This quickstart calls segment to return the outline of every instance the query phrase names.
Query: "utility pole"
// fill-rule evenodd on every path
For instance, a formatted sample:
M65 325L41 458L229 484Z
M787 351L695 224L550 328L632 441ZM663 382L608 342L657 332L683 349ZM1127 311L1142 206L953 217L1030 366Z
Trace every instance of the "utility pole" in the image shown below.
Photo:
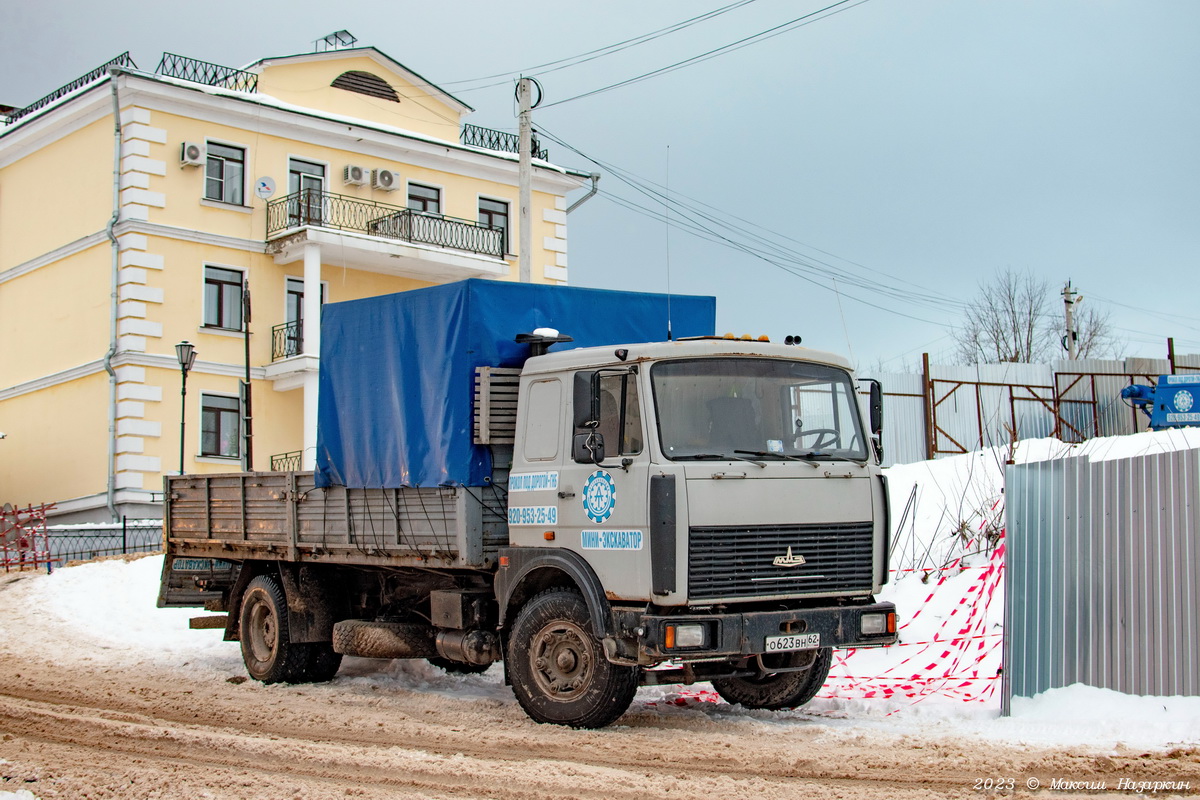
M1077 341L1078 335L1074 325L1073 306L1083 300L1083 296L1077 296L1072 289L1069 279L1061 293L1064 299L1066 332L1063 342L1068 352L1068 358L1073 361L1077 359Z
M532 109L532 79L521 77L518 83L517 92L519 107L519 137L518 141L519 163L519 281L525 283L531 282L532 229L531 225L532 131L531 113Z

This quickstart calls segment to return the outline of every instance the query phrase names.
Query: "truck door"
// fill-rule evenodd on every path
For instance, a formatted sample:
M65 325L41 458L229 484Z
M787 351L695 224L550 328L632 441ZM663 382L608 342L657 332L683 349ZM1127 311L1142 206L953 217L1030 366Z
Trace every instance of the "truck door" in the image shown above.
M648 500L649 460L636 367L599 370L600 423L594 430L603 441L603 458L596 464L588 458L580 460L578 451L571 453L564 463L559 520L559 534L564 545L585 557L600 578L611 599L650 600L650 545L648 533Z

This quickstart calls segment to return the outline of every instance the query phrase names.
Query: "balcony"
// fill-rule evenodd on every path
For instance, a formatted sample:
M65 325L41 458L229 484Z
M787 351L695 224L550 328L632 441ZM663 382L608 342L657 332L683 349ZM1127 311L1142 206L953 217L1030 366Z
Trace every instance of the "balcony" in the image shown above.
M473 277L494 277L508 274L509 266L504 259L504 237L502 231L476 222L416 211L402 207L316 190L302 190L267 204L267 251L274 253L278 263L289 263L302 259L303 245L311 243L329 245L354 268L434 282L458 280Z
M293 321L277 325L272 328L272 362L300 355L303 351L303 330L301 321Z
M519 153L519 135L468 124L463 124L460 135L460 142L464 145L477 147L490 150L514 153ZM541 147L536 134L531 137L531 154L534 159L548 160L548 151Z

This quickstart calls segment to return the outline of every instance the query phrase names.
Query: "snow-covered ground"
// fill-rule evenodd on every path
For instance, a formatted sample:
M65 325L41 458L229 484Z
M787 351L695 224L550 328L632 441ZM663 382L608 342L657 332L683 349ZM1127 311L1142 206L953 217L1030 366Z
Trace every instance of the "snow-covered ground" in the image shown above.
M642 688L634 705L670 716L703 715L771 726L823 725L830 736L859 736L868 730L925 737L1002 741L1012 745L1150 749L1200 745L1200 698L1134 697L1081 685L1057 689L1031 699L1015 698L1012 717L999 717L999 649L1003 602L1000 578L1003 514L1000 498L1006 452L993 450L889 469L894 519L902 523L895 539L894 576L883 597L895 601L905 621L898 647L842 655L823 694L802 710L784 713L750 711L725 705L703 686ZM52 574L0 575L3 592L0 638L36 636L40 656L94 670L110 665L145 665L197 679L223 679L244 674L238 644L223 641L219 630L188 630L192 609L157 609L155 603L163 558L153 556L131 560L108 560L57 570ZM383 662L348 658L336 680L321 690L329 692L395 688L509 704L515 702L497 667L479 676L452 676L423 662ZM1021 463L1082 451L1097 459L1200 446L1200 430L1100 439L1075 448L1049 439L1021 443L1012 456Z

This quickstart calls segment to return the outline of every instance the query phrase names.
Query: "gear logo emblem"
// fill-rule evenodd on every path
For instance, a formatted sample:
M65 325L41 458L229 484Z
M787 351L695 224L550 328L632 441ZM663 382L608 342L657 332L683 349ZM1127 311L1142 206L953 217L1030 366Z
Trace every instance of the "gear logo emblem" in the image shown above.
M1181 390L1175 393L1173 403L1178 412L1185 413L1190 411L1194 404L1194 398L1190 391L1186 390Z
M610 474L602 470L597 470L590 475L586 481L582 498L585 512L589 519L598 524L606 521L611 515L615 508L616 496L615 484Z

